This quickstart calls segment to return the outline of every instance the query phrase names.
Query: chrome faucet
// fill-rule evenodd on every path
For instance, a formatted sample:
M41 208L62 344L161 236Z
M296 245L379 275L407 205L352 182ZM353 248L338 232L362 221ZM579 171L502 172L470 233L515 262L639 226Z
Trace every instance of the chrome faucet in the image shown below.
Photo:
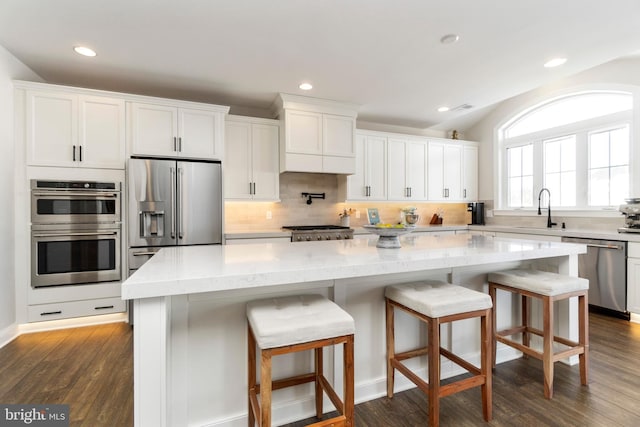
M547 210L548 208L547 228L553 228L551 227L558 224L553 222L552 222L551 218L550 199L551 198L550 191L546 188L542 188L539 193L538 200L538 215L541 215L541 196L544 191L546 191L547 192L549 197Z

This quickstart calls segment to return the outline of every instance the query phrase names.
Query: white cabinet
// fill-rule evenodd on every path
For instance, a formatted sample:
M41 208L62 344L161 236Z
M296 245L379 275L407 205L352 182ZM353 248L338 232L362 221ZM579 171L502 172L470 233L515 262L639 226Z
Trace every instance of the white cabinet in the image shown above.
M465 201L475 201L478 197L478 147L474 146L468 146L464 145L462 153L462 172L463 176L462 199Z
M386 156L387 152L387 141L384 137L356 134L356 169L354 174L347 177L347 190L346 199L351 201L366 200L387 200L387 160Z
M66 91L46 91L26 90L26 118L27 164L34 166L51 166L123 169L125 157L125 104L123 99L77 94Z
M427 146L426 142L397 139L398 138L389 138L387 147L388 153L388 200L404 200L423 201L427 200Z
M224 178L225 200L279 200L279 166L278 162L279 122L274 120L245 118L237 116L229 116L225 124L225 151Z
M470 201L477 200L478 192L478 147L469 143L434 141L429 141L428 148L428 199L432 201Z
M627 270L627 310L632 313L636 314L640 314L640 243L629 242L628 247Z
M282 121L280 148L280 171L347 174L355 174L355 128L356 108L351 105L331 101L292 95L281 94L277 101L278 115Z
M49 304L33 305L28 306L27 311L27 318L28 322L33 322L55 320L98 315L117 313L126 311L126 302L119 297L106 298L82 301L73 301Z
M176 106L168 102L164 104L157 104L133 102L131 106L131 121L132 155L146 155L166 157L180 157L219 160L223 159L223 125L224 115L217 109L208 110L204 105L202 109Z

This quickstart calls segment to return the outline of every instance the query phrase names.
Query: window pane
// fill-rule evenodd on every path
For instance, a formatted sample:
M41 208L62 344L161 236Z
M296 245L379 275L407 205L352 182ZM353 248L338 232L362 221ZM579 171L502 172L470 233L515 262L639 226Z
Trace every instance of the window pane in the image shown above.
M589 155L591 168L609 167L609 132L591 133L589 140L590 150Z
M609 168L590 169L589 176L589 206L609 206Z
M561 171L576 171L576 139L575 135L571 135L563 140L561 146Z
M515 178L509 178L509 196L508 205L511 207L522 207L522 200L521 196L522 196L521 184L522 180L519 176Z
M520 176L521 174L522 156L522 152L521 147L517 147L508 149L509 174L510 177Z
M540 106L522 117L505 129L505 137L509 138L559 126L623 111L631 110L633 106L632 98L630 94L619 92L590 92L566 97L561 99L557 99Z
M555 173L560 171L560 154L561 150L560 141L551 141L545 143L545 169L544 169L546 173Z
M526 176L522 178L522 207L533 207L533 176Z
M546 174L545 179L545 186L550 192L553 199L553 203L557 205L559 204L560 193L561 189L560 184L560 173L553 173L551 174ZM543 200L547 195L543 193Z
M534 145L530 144L522 147L522 176L533 176L533 146Z
M611 131L610 139L611 166L628 165L629 163L629 126L624 127Z
M566 207L575 206L576 204L576 175L574 171L568 172L562 172L560 182L561 182L560 199L560 206Z
M624 204L624 199L629 197L629 170L628 166L623 166L619 167L611 167L611 193L609 205L613 206L615 205Z

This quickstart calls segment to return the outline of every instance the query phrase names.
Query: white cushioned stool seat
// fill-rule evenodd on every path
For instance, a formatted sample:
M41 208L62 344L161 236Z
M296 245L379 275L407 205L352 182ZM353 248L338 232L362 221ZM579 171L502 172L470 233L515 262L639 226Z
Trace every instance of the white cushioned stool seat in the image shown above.
M335 303L320 295L298 295L294 296L263 299L247 303L246 311L248 319L259 347L265 349L297 344L346 335L354 334L355 327L353 318Z
M589 288L589 281L586 279L554 273L528 269L515 269L490 273L487 280L494 283L537 293L548 296L555 296L571 292L585 290Z
M456 314L488 309L492 307L492 302L489 295L459 286L436 280L426 280L418 282L387 286L385 292L386 297L428 317L435 318Z

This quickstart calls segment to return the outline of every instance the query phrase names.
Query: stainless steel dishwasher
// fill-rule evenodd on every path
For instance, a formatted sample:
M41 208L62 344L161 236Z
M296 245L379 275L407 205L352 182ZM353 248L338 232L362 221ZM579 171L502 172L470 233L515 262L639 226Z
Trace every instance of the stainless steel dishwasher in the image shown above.
M602 240L580 238L562 237L563 242L586 244L587 248L587 254L579 255L579 276L589 280L589 304L591 309L618 317L629 319L629 313L626 308L627 253L627 242L622 241Z

